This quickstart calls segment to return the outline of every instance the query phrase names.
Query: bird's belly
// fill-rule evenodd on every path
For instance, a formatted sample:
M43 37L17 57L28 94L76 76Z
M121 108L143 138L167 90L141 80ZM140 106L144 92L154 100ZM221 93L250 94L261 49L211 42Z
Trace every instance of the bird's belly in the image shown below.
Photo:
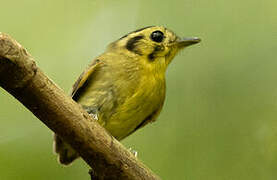
M119 107L118 111L109 118L103 125L113 136L119 140L123 139L124 138L134 132L140 125L146 121L149 116L159 109L160 109L163 104L163 94L159 93L152 93L149 95L145 95L147 94L142 95L130 100L126 103Z
M136 118L128 119L122 119L114 120L109 122L104 126L116 139L121 140L133 132L137 125L138 127L139 123L143 121L144 119L140 117L134 117Z
M134 108L130 108L126 109L126 111L119 112L106 122L104 126L113 136L119 140L123 139L123 138L132 133L146 118L150 113L149 109L153 109L151 107L145 108L147 107L132 107Z
M165 84L164 77L157 78L153 76L140 76L140 81L135 77L133 81L129 79L128 81L116 81L112 84L108 83L105 81L96 81L91 88L87 88L85 95L80 97L78 101L88 112L92 114L96 113L98 117L99 124L103 126L109 133L119 140L124 138L132 133L146 121L153 113L158 112L161 108L163 104L165 95ZM96 82L100 84L95 84Z

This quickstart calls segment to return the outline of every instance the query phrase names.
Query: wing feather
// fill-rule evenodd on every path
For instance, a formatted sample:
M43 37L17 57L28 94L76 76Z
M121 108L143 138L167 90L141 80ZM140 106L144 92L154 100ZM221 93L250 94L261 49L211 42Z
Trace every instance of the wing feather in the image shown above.
M101 61L98 59L93 60L92 62L86 70L82 73L74 84L72 90L71 95L73 99L74 96L77 92L84 84L93 73L97 67L98 67L100 63L101 65Z

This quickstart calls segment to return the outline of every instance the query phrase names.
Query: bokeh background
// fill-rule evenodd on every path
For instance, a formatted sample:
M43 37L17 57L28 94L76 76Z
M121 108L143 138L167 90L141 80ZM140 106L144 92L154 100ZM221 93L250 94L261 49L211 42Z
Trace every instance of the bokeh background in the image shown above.
M167 71L167 96L164 108L158 120L133 134L122 142L127 147L131 147L139 152L138 158L165 180L275 180L277 176L277 30L277 0L234 0L230 1L214 0L174 0L168 1L152 0L131 1L125 0L84 0L80 1L64 0L57 1L51 0L40 1L36 0L7 1L1 0L0 21L0 31L8 33L20 42L34 57L39 67L54 81L69 94L73 83L88 63L105 49L106 45L133 30L150 25L163 25L173 30L180 36L199 36L204 40L199 44L188 48L176 57ZM89 179L87 165L80 159L69 167L63 167L58 164L52 150L52 132L10 95L0 88L0 180L67 179Z

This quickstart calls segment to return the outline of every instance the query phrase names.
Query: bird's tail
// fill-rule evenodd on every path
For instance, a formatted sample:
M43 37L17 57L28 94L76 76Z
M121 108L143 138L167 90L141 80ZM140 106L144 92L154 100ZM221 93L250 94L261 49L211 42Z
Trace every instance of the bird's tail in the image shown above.
M65 165L69 165L71 163L77 158L79 157L78 153L68 144L61 139L58 135L54 134L54 152L58 154L58 160L61 164Z

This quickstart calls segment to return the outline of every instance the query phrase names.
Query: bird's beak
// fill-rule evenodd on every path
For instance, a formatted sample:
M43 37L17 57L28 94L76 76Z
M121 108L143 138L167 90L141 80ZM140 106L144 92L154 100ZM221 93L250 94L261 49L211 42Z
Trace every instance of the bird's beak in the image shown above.
M191 37L189 38L181 38L177 39L176 44L177 42L177 46L180 48L183 48L191 45L199 43L201 40L200 38L196 37Z

